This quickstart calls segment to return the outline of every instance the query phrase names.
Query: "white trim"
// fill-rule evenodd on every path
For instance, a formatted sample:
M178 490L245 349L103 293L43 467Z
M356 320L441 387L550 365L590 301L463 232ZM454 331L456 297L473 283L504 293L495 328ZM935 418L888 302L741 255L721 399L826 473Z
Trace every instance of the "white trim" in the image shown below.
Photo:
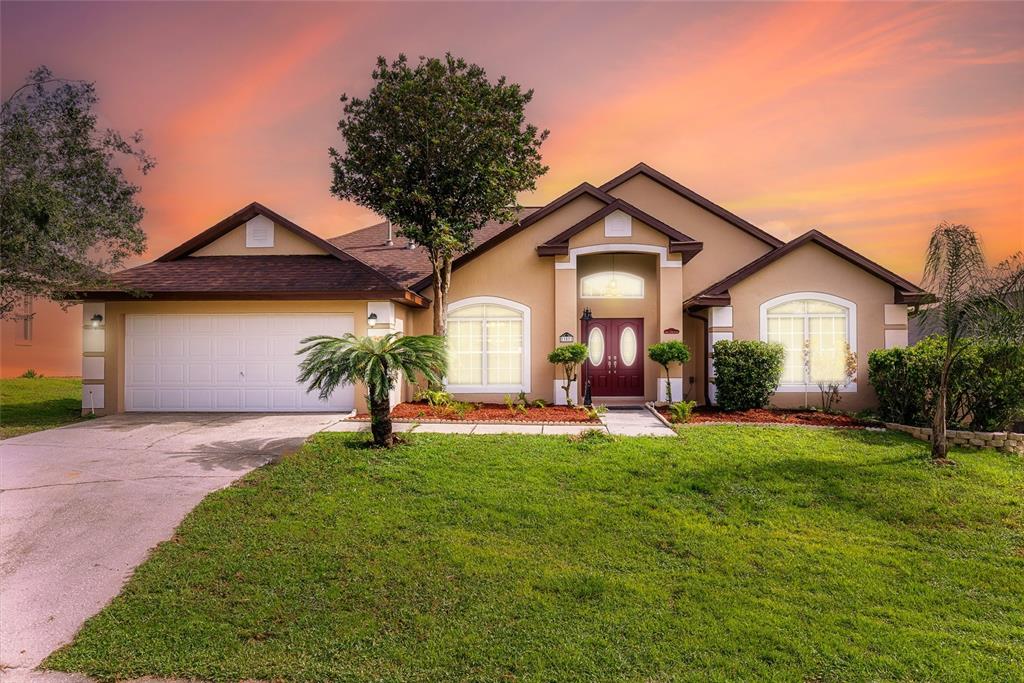
M908 309L906 305L902 304L884 304L884 325L899 326L908 326Z
M564 388L565 383L564 379L555 379L553 382L553 401L554 405L566 405L566 400ZM574 381L570 383L570 396L575 404L579 404L578 385L578 381Z
M857 306L855 302L841 297L821 292L794 292L769 299L761 304L759 310L759 327L761 341L768 341L767 321L769 308L791 301L807 299L819 300L838 305L847 309L847 340L852 353L857 354ZM810 383L780 383L776 389L776 393L797 393L807 391L818 391L818 383ZM857 393L857 382L855 380L839 388L840 393Z
M574 248L569 250L569 260L564 262L555 261L555 269L575 270L577 266L577 257L582 255L611 252L638 253L652 253L660 255L659 263L662 268L682 268L682 260L668 260L668 248L660 246L640 244L620 243L608 243Z
M475 305L490 304L503 306L522 312L523 322L522 385L458 385L445 383L446 389L452 393L478 393L501 394L523 391L531 392L531 311L530 307L512 300L494 296L475 296L466 298L450 303L448 307L449 314L462 308Z
M605 237L630 237L632 234L632 217L621 211L615 211L604 218L604 233Z
M273 221L267 217L259 214L246 222L246 248L272 248L274 245L274 235L275 227Z
M900 329L884 329L884 349L897 348L903 348L908 346L909 342L909 332L907 328Z
M710 327L715 328L733 328L733 306L725 306L723 307L712 307L710 310Z

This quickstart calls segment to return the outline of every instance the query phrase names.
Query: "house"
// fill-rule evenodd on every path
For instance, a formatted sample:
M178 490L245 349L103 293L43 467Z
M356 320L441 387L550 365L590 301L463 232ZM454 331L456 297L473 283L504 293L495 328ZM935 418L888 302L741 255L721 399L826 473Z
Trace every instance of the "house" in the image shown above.
M450 286L448 389L463 400L500 402L506 393L559 401L561 383L545 356L557 345L575 339L588 344L591 358L584 370L596 402L637 402L664 397L666 381L659 367L646 359L647 344L678 339L690 346L694 359L672 375L672 394L705 403L714 401L712 344L721 339L765 339L786 347L785 373L773 401L780 406L796 406L841 368L848 348L860 359L857 379L842 388L844 409L868 407L875 398L866 378L867 355L872 349L907 344L907 309L926 296L920 288L816 230L785 243L643 163L597 187L585 182L547 205L522 209L516 222L487 224L477 233L474 247L455 261ZM431 333L431 271L424 250L393 234L386 222L325 241L264 206L253 203L152 262L114 275L122 290L84 292L83 409L87 411L287 411L363 409L363 391L347 386L324 403L295 383L299 339L314 334ZM811 356L809 373L802 362L805 344ZM412 387L402 387L393 399L408 398Z

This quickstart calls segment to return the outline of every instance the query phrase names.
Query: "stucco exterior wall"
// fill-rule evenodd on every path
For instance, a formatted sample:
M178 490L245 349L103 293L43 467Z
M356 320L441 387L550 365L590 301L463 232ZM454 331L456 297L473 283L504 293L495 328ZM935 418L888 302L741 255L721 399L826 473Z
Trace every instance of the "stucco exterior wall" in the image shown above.
M704 243L704 250L684 267L682 277L683 286L682 301L771 250L769 245L729 223L646 176L639 175L608 191L612 196L623 199L696 240Z
M193 252L192 256L257 255L323 255L327 253L321 248L278 224L274 224L274 247L246 247L246 225L242 224L209 244Z
M97 414L124 412L125 354L125 316L129 314L218 314L273 313L346 313L353 314L355 335L365 335L367 331L367 301L317 301L114 301L105 303L104 326L104 350L100 352L86 352L84 357L102 357L104 369L103 385L104 397L104 408L95 410ZM355 386L355 408L361 412L366 412L365 389L361 386Z
M531 349L530 390L528 394L531 399L542 398L549 401L553 399L554 368L546 360L546 356L558 343L557 337L563 330L556 330L554 309L555 291L555 273L552 257L541 258L537 255L536 246L565 230L602 207L603 203L588 196L581 196L555 212L489 250L453 272L449 294L449 304L473 296L494 296L512 300L531 308ZM420 309L412 313L413 327L417 334L428 334L432 329L432 310ZM500 403L503 393L459 394L461 400ZM423 294L431 295L428 288Z
M868 381L867 364L869 351L885 347L884 305L894 303L895 292L892 286L812 242L796 250L732 287L731 292L734 339L760 339L760 305L769 299L794 292L816 292L834 295L857 303L856 326L858 370L856 393L841 393L840 410L860 410L876 404L876 396ZM773 395L772 404L781 407L798 407L804 403L803 392L779 393ZM809 392L808 403L816 406L820 401L815 388Z

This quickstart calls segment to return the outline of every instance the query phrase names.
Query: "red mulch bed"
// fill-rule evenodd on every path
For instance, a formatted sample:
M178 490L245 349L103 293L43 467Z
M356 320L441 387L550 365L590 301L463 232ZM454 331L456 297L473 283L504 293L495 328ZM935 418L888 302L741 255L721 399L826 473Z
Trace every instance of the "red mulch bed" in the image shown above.
M564 406L530 407L525 413L518 410L513 413L505 404L476 404L461 417L451 409L435 408L424 402L406 402L395 406L391 413L392 419L409 420L439 420L461 422L563 422L600 424L600 420L591 420L583 409ZM356 419L368 419L369 415L359 414Z
M717 422L763 424L779 423L834 427L861 428L877 426L877 423L860 419L847 415L795 409L757 409L729 412L712 408L696 408L691 416L690 423L713 423ZM667 418L671 418L667 408L661 407L658 411Z

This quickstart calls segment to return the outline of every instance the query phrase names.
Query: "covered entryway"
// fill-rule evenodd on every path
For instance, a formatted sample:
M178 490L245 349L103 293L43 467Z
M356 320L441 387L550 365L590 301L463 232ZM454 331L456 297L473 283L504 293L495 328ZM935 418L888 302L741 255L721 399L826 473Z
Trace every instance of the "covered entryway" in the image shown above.
M295 355L304 337L324 334L338 336L354 331L353 316L349 314L310 313L280 314L131 314L126 316L125 341L125 410L130 411L204 411L227 412L269 411L276 412L347 411L354 407L353 386L341 386L326 403L296 382L300 358Z

